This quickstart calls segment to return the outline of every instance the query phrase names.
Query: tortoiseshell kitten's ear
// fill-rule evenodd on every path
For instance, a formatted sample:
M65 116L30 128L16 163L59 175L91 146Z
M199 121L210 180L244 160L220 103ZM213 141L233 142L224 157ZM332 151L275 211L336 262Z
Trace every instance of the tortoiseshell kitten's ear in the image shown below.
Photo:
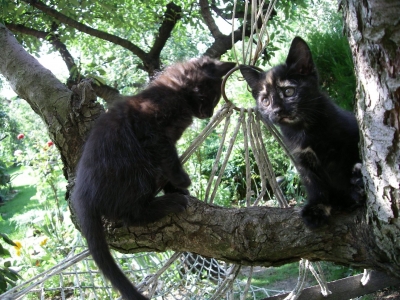
M263 76L263 72L261 72L256 68L252 66L244 65L240 65L239 68L241 73L248 84L249 86L252 90L257 89Z
M313 75L317 75L316 67L313 61L310 48L307 44L303 39L299 37L295 37L292 42L286 61L286 63L288 70L288 74L293 75L307 75L305 76Z

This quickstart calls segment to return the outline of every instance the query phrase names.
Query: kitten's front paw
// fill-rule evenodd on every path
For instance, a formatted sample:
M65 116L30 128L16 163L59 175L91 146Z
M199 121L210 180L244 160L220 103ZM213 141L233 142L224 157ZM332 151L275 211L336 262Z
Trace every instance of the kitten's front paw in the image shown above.
M182 189L186 189L191 185L191 181L187 173L183 171L181 173L177 174L171 178L170 179L171 184L176 188Z
M301 212L301 215L306 226L312 229L314 229L322 226L326 224L330 215L331 207L323 204L319 204L315 205L305 205Z
M188 190L189 189L178 188L174 186L173 186L171 182L169 182L164 186L163 190L165 194L176 193L177 193L185 195L189 195L190 194Z
M185 211L188 203L188 199L186 197L179 193L180 194L169 194L165 196L164 195L165 212L170 213L177 213Z

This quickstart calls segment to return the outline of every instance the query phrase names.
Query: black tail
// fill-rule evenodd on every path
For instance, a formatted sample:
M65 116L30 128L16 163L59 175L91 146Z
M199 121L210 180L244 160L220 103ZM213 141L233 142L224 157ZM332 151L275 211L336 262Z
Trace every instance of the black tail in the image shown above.
M118 290L123 298L127 300L147 300L147 298L140 294L129 280L124 274L115 262L109 250L105 237L104 231L100 217L96 216L89 212L85 214L84 212L80 211L78 213L83 234L87 240L89 250L95 262L106 278L108 278L113 286Z

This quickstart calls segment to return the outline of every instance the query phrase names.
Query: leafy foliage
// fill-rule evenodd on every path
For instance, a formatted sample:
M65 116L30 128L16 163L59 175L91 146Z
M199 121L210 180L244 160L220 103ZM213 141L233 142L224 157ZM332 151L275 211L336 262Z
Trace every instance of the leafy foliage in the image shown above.
M355 98L356 82L351 52L347 39L343 35L336 31L322 33L318 32L310 34L308 38L315 62L319 71L319 75L322 80L322 87L342 108L349 110L353 110L353 107Z
M17 272L13 271L15 270L10 269L11 265L11 263L9 260L5 260L5 258L10 257L10 252L5 248L4 247L2 243L0 243L0 258L1 263L0 268L0 293L2 293L6 291L9 285L10 286L15 286L15 283L20 277ZM13 241L9 239L7 235L0 233L0 235L5 243L12 246L17 247L17 245Z

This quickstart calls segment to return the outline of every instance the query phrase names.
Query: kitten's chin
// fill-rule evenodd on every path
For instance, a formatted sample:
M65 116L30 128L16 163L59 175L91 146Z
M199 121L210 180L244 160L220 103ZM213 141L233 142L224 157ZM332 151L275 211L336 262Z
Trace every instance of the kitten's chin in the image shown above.
M299 119L295 117L290 117L284 116L286 117L276 117L270 120L274 123L282 125L286 125L295 124L299 122Z
M284 123L290 124L294 124L299 122L299 119L297 118L293 118L285 117L287 118L282 118L281 122Z
M198 112L195 116L196 118L201 119L205 119L209 118L213 115L213 111L209 112L210 111L202 111Z

